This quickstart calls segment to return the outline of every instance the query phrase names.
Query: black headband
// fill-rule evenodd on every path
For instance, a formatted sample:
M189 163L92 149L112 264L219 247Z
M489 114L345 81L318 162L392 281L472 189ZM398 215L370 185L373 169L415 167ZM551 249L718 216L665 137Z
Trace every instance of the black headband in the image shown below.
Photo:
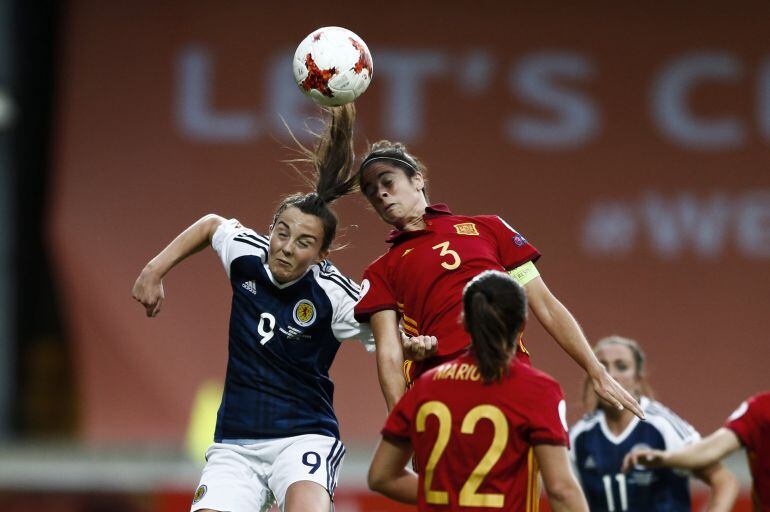
M387 160L402 163L416 172L420 172L415 161L409 156L404 153L399 152L397 153L388 151L379 153L375 151L366 157L362 162L359 169L359 174L363 172L366 166L372 162L378 160Z

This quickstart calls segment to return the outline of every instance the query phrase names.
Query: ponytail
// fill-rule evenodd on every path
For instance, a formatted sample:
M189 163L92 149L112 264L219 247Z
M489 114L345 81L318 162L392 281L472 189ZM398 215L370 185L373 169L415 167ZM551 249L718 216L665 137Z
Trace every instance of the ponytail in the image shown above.
M296 207L304 213L318 217L323 222L324 234L321 250L327 250L335 237L338 220L336 215L328 206L339 198L356 191L358 187L357 176L353 168L355 157L353 142L353 130L356 114L354 105L350 103L345 105L323 109L330 114L323 131L319 136L313 149L308 149L298 141L290 131L291 135L298 147L299 158L285 161L296 170L301 179L315 190L306 194L298 193L284 198L274 214L274 222L285 209L291 206ZM296 164L310 164L313 170L312 178L298 168Z
M485 271L472 280L466 287L463 294L465 325L472 339L472 350L477 362L483 381L487 384L500 380L508 374L511 359L515 354L520 333L524 326L526 315L526 298L522 288L510 276L498 271Z

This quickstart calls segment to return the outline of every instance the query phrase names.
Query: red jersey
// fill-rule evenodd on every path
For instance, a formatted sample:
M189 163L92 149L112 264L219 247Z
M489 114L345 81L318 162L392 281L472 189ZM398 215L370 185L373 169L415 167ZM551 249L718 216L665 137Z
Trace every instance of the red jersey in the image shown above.
M752 397L742 403L730 417L725 425L735 433L747 451L748 459L753 481L753 495L755 502L760 506L756 510L770 511L770 391Z
M355 308L355 317L360 322L367 322L372 314L382 310L390 309L399 312L402 329L409 336L430 335L438 338L438 356L454 354L470 345L470 336L459 323L464 286L475 276L486 270L511 270L527 262L537 260L540 254L528 241L498 216L454 216L444 204L428 206L424 218L427 228L417 231L393 231L386 241L392 244L390 250L367 267L364 273L362 286L363 296Z
M421 376L393 409L382 431L382 436L398 441L409 441L415 451L417 466L425 469L419 473L418 511L526 511L537 510L539 496L537 467L532 447L538 444L568 445L565 403L560 385L548 375L514 358L510 366L510 374L500 382L484 385L472 354L468 350L457 358L434 368Z

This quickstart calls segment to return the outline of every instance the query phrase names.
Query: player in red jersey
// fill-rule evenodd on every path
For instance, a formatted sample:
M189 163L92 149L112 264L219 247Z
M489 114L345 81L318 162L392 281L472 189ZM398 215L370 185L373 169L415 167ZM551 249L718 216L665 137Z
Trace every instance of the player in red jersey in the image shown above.
M468 284L463 296L465 324L472 338L472 347L459 356L424 373L393 409L382 431L383 439L378 446L371 464L368 479L371 488L395 500L417 504L420 511L460 510L465 511L535 511L539 507L538 466L542 472L544 484L553 510L588 511L588 506L569 465L565 402L561 388L555 380L515 357L519 337L526 319L526 297L521 287L510 276L498 271L484 271ZM404 468L414 449L419 470L419 476Z
M444 204L428 205L425 189L424 166L400 144L382 141L373 145L359 168L359 177L362 191L382 219L395 228L387 240L393 245L388 252L369 265L364 274L364 296L356 307L356 320L371 323L377 345L377 359L380 382L389 410L404 392L406 382L402 374L402 365L408 379L443 361L454 357L469 345L471 339L458 325L462 288L483 270L507 270L524 287L530 307L538 320L560 345L588 374L597 393L618 408L626 407L642 418L643 413L637 402L608 373L596 358L575 319L547 288L534 265L540 254L523 236L497 216L454 216ZM402 337L408 348L410 340L434 343L438 338L438 353L409 368L409 360L405 366L402 351Z
M754 396L743 402L730 416L724 426L702 440L676 451L640 450L633 452L627 456L624 462L624 471L636 464L651 467L676 467L690 469L702 468L714 464L733 452L743 447L747 450L749 465L753 480L752 497L755 511L770 512L770 391Z

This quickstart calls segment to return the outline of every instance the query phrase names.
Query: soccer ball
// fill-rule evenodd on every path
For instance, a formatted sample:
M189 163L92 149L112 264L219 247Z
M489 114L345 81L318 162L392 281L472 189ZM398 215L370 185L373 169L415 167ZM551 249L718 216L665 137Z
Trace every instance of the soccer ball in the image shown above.
M373 70L372 58L364 41L354 33L342 27L323 27L312 32L300 43L295 53L293 64L294 77L301 91L318 103L325 106L336 106L345 104L354 100L366 90L372 78Z

